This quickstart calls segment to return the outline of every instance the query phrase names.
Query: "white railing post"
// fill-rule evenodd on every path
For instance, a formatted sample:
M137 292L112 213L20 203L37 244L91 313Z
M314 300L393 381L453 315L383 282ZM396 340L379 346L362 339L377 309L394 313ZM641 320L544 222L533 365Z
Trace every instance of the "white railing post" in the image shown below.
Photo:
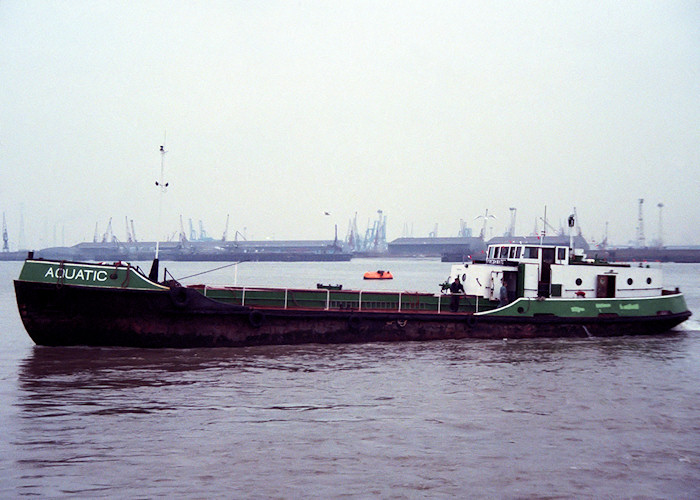
M241 305L244 306L245 304L245 295L246 289L247 288L243 287L242 292L242 301Z
M324 308L327 310L329 309L330 299L330 289L327 289L326 307Z
M399 297L398 308L398 312L402 311L401 310L401 304L402 292L399 292Z
M288 289L285 288L285 294L284 305L284 309L287 309L288 307Z
M442 295L441 293L438 297L438 307L437 309L438 315L441 311L441 301Z
M358 300L358 311L361 311L361 304L362 294L362 290L359 291Z

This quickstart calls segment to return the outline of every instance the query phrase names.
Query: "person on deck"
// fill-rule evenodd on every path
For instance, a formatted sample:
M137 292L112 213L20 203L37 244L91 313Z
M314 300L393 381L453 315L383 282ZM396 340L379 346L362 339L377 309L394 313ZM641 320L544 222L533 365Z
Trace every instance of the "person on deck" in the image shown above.
M462 294L466 291L460 281L459 277L456 277L454 281L450 286L451 297L450 308L451 312L457 312L459 308L460 294Z
M508 296L507 283L505 279L502 280L502 285L500 289L499 298L499 307L503 307L509 303Z

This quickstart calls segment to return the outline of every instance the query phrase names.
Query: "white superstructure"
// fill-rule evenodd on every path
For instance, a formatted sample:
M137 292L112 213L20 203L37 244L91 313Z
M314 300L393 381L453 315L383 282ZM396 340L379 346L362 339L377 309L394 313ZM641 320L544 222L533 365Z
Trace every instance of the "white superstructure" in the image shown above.
M647 264L632 265L626 264L615 264L585 260L582 253L576 252L565 246L510 243L489 246L486 261L452 265L450 283L459 277L467 294L490 300L499 300L501 285L505 281L510 302L518 297L607 298L623 298L646 297L661 295L662 287L662 274L661 269L651 267Z

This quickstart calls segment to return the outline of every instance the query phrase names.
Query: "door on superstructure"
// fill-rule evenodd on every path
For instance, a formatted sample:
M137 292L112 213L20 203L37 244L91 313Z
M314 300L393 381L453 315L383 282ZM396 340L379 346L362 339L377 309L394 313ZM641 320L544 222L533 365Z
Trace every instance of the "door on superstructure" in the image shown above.
M540 275L540 279L538 285L538 296L543 297L549 297L551 292L551 266L555 261L555 248L541 248Z
M518 296L518 289L517 291L518 283L518 271L503 271L503 278L506 282L507 289L508 295L508 303L514 302Z
M615 298L615 283L616 285L615 275L598 275L596 282L596 297L601 298Z

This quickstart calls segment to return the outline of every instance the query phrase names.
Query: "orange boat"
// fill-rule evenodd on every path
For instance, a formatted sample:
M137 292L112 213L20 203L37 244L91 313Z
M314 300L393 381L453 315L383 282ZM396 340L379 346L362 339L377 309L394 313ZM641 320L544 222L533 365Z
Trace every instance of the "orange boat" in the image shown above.
M364 279L393 279L393 276L390 271L387 271L379 270L375 272L368 272L364 273Z

